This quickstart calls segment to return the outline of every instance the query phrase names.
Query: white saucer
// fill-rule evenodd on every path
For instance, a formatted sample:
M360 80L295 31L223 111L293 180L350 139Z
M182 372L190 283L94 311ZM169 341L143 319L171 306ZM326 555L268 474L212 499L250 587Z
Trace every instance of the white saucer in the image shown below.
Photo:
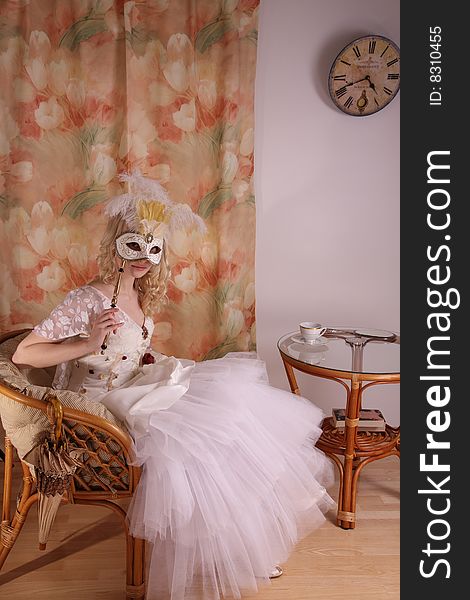
M326 338L322 336L318 336L315 340L309 341L305 340L300 334L296 334L298 335L293 335L291 338L293 342L311 345L323 344L327 342L327 338Z

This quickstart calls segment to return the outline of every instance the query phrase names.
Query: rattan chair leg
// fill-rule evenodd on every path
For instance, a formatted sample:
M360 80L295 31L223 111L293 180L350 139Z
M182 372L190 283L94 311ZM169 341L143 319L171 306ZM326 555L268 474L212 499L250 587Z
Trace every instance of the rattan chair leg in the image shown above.
M7 437L5 440L5 461L2 514L0 537L0 569L2 568L19 535L31 506L37 501L37 494L31 494L33 481L28 466L22 462L23 474L23 485L20 498L12 519L10 513L12 482L13 456L13 448L10 441Z
M13 448L11 442L7 436L5 439L5 456L4 479L3 492L2 515L1 522L4 523L5 521L10 522L11 485L12 481L13 457Z
M23 486L22 491L19 502L17 508L20 511L24 502L26 502L31 495L32 488L35 480L33 478L29 466L25 462L21 461L21 465L23 473Z
M2 522L1 526L0 565L0 571L3 566L20 533L30 509L38 500L38 495L35 493L25 500L22 496L21 510L17 510L10 523L6 521Z
M120 516L126 535L126 600L143 600L145 596L145 577L144 552L145 544L144 540L132 537L129 532L126 519L126 512L118 505L111 501L103 499L101 500L80 499L76 499L76 503L88 505L96 505L103 506L112 510Z
M127 532L127 546L128 550L127 559L127 575L126 600L143 600L145 596L145 541L141 539L132 537Z

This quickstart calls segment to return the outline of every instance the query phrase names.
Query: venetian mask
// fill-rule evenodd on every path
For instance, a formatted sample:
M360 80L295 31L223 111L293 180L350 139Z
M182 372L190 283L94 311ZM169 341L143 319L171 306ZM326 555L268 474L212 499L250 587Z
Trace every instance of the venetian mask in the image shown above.
M144 235L132 232L128 232L123 234L116 239L116 249L119 256L124 259L129 260L137 260L148 259L151 263L156 265L160 263L163 251L163 238L159 237L154 237L152 233L148 233Z

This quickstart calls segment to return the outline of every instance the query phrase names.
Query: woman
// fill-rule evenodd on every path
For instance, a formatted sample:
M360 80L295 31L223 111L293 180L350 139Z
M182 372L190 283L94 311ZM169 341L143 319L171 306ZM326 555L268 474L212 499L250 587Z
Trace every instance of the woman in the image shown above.
M285 561L297 541L324 521L324 512L334 504L324 488L332 482L332 464L314 445L320 433L321 411L309 401L268 385L264 363L253 353L231 353L221 359L197 363L157 354L149 348L153 327L150 315L164 299L169 272L166 256L166 244L174 229L204 226L186 205L174 204L158 183L133 174L125 177L133 190L113 199L106 208L110 218L98 256L100 279L70 292L60 305L20 343L13 357L14 362L39 367L57 365L53 387L76 391L106 405L117 417L125 421L134 439L136 463L143 465L143 475L128 512L131 533L153 543L147 598L179 600L202 597L209 600L225 597L241 598L242 592L256 590L259 583L283 573L276 565ZM119 307L109 307L114 293L120 288Z

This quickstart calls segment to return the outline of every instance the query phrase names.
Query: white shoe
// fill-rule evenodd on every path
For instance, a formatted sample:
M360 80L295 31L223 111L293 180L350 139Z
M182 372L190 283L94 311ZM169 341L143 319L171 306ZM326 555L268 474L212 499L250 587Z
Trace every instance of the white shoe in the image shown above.
M279 566L278 565L274 567L269 576L270 579L272 579L280 577L283 573L283 569Z

